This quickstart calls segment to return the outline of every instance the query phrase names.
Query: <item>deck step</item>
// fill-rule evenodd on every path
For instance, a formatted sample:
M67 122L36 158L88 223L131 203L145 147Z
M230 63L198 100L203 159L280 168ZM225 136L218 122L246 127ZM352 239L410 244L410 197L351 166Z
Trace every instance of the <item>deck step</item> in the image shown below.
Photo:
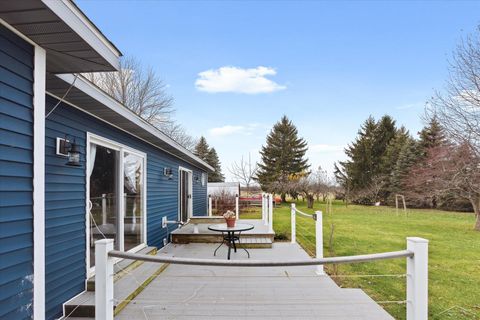
M267 237L248 237L244 238L242 237L240 242L241 243L237 244L237 247L250 249L271 248L272 248L273 242L271 238Z
M114 281L116 281L122 277L125 274L141 265L144 262L142 261L125 260L127 259L121 261L114 265L114 273L115 271ZM156 247L146 247L135 253L143 254L154 255L158 252ZM87 280L87 291L95 291L95 276L93 276Z
M124 271L122 276L115 281L114 286L114 312L115 316L154 279L169 265L167 264L160 264L152 262L144 262L127 271ZM65 304L65 316L73 317L90 318L95 317L95 291L86 291Z

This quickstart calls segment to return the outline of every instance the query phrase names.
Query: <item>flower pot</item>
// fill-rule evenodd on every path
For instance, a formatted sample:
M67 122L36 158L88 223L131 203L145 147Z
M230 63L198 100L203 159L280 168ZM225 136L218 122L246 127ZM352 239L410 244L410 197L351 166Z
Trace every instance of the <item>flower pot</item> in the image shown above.
M235 227L236 218L232 218L228 219L224 219L226 220L227 227Z

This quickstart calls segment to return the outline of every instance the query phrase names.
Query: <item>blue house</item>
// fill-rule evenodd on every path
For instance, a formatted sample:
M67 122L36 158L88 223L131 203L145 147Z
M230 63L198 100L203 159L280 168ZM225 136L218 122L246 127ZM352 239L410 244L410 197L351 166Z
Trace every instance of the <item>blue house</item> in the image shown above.
M118 71L120 52L70 0L0 1L0 319L54 319L62 316L63 304L86 289L87 280L94 274L94 241L103 237L114 238L116 249L136 252L148 246L163 247L169 240L168 233L178 226L165 221L187 222L192 215L207 215L207 175L213 168L154 127L147 123L83 77L78 73Z

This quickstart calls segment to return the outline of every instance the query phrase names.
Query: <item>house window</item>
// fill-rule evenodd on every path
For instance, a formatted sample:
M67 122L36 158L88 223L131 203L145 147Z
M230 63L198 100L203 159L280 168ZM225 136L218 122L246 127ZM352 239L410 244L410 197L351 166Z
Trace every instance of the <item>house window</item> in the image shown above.
M207 181L206 173L202 172L201 177L201 185L204 186L206 185L206 179Z

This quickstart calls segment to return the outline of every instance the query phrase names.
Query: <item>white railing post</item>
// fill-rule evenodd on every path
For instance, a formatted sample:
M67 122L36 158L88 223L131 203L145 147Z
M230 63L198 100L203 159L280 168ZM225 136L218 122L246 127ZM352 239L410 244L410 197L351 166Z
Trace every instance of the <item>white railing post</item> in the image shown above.
M292 203L291 206L291 243L295 243L296 241L296 218L295 203Z
M262 197L262 209L264 224L266 226L268 226L268 202L267 198L268 196L265 192Z
M428 240L416 237L407 237L407 250L412 251L415 256L407 258L407 275L406 279L407 293L407 320L428 320Z
M268 220L269 232L273 232L273 195L271 194L269 194L269 198L268 199L269 205Z
M314 216L315 220L315 227L316 249L316 259L323 258L323 216L322 211L316 211ZM316 271L317 275L323 275L325 274L323 265L317 265Z
M107 196L106 194L102 194L102 223L103 225L107 224Z
M209 195L208 198L208 214L211 218L212 214L212 205L213 203L211 195Z
M239 217L239 196L237 193L235 200L235 206L236 218L238 221Z
M113 311L114 306L113 285L113 272L114 258L108 256L108 253L114 249L114 239L103 239L95 241L95 320L113 320L114 316Z

